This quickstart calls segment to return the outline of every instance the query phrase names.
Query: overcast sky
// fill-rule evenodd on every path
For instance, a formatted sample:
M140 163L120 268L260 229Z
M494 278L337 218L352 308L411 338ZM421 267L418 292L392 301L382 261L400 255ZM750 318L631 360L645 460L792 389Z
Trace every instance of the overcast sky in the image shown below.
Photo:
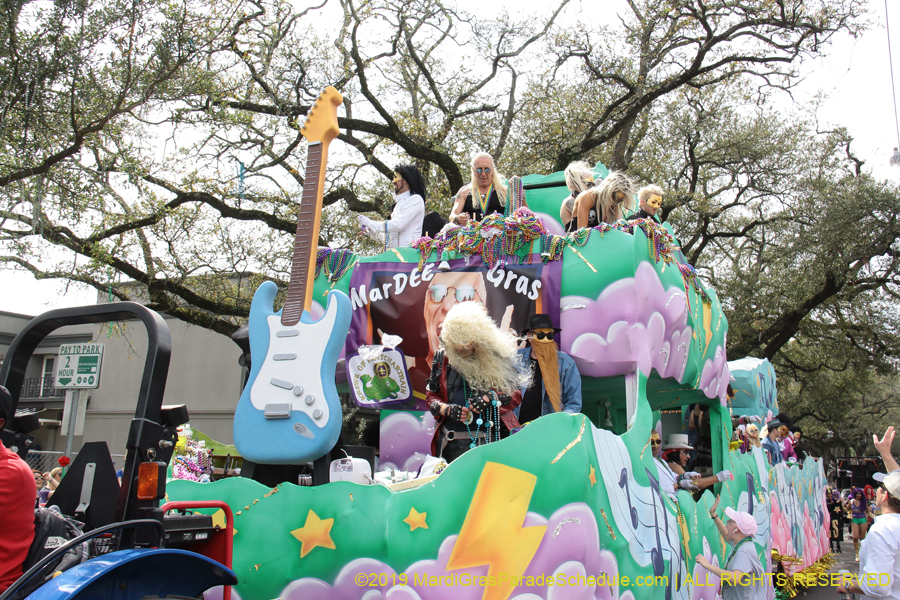
M890 169L889 159L898 142L895 123L885 19L885 5L883 0L869 1L871 28L857 40L845 35L836 39L826 56L802 65L805 80L793 96L797 103L812 103L820 91L828 96L818 113L822 130L841 124L855 137L854 152L879 179L900 180L900 169ZM37 281L28 274L0 270L0 310L33 315L55 308L95 303L97 294L95 290L73 284L65 291L65 284L52 281ZM895 74L900 78L900 4L895 3L890 9L891 37ZM486 4L468 0L483 16ZM587 10L595 11L596 4L581 4ZM790 99L784 96L785 109L790 109ZM501 3L489 3L495 11Z

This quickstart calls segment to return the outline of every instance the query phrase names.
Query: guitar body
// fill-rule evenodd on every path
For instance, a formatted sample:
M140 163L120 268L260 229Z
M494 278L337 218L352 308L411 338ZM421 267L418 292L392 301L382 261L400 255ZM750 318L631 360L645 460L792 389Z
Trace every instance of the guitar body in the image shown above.
M304 311L298 324L287 326L281 323L281 311L274 312L274 302L278 289L274 282L264 282L255 293L250 309L249 330L252 364L250 375L237 406L234 422L234 443L243 457L259 464L300 464L314 460L326 454L337 442L342 426L342 411L335 383L335 373L339 355L348 334L352 310L349 298L339 290L329 292L325 316L313 322L309 312Z

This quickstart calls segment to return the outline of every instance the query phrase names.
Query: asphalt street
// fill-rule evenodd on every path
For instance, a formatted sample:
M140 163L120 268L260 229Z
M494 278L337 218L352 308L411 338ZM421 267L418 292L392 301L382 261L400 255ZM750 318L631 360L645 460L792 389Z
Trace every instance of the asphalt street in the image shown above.
M846 570L852 573L858 573L858 564L855 560L852 541L846 541L841 543L842 553L835 553L835 563L833 567L829 572L834 573ZM834 587L826 586L819 586L800 589L796 599L813 600L838 600L840 596ZM861 596L857 595L855 600L861 600Z

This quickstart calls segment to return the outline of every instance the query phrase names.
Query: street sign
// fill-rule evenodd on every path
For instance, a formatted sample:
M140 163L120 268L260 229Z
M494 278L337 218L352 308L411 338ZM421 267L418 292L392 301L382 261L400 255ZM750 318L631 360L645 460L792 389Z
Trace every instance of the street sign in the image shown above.
M56 372L55 385L56 389L90 389L97 388L99 384L101 361L104 348L104 344L69 344L60 346Z

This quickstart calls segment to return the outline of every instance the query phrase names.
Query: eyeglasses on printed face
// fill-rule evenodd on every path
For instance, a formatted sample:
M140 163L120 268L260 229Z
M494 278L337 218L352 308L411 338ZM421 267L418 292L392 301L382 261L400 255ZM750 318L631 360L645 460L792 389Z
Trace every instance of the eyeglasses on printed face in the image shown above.
M473 286L463 286L457 287L447 286L443 284L434 284L429 288L428 295L429 299L435 303L440 303L444 301L448 294L449 290L454 290L454 295L457 302L465 302L474 300L477 294Z
M651 445L653 446L657 446L661 445L661 440L659 439L652 439L651 437Z
M546 339L550 341L554 340L555 332L535 332L531 335L540 341Z
M482 168L478 168L474 169L475 173L480 174L490 174L493 170L489 167L486 167Z

